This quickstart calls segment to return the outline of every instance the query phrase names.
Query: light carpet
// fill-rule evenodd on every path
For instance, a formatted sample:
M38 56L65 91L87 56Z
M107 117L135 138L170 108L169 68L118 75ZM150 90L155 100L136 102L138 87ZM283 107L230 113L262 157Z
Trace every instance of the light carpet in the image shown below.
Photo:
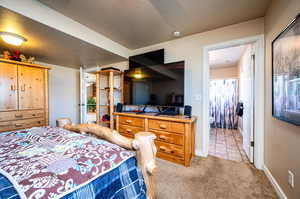
M157 159L158 171L155 187L156 195L156 199L277 199L276 193L269 182L263 171L257 170L253 165L234 161L221 159L210 155L208 158L201 158L197 157L193 159L191 166L187 168L182 166L159 159Z

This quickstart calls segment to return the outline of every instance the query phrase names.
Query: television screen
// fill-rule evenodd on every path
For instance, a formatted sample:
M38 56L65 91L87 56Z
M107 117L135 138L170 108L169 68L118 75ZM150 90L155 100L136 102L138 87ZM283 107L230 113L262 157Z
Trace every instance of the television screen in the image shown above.
M160 49L155 51L149 52L142 54L129 57L129 65L130 69L135 68L150 66L161 65L159 64L164 64L164 49Z
M184 62L178 62L166 64L133 68L125 72L124 83L124 103L129 105L144 105L167 106L184 106Z

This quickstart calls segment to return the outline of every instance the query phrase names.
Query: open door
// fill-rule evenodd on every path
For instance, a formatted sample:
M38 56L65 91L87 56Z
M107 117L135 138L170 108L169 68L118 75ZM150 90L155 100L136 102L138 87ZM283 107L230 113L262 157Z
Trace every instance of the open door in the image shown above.
M254 105L255 107L254 100L254 88L255 78L254 80L255 68L255 54L251 54L251 58L250 56L249 61L248 67L245 67L244 70L243 85L245 85L242 89L244 93L243 106L244 104L243 125L243 147L250 162L253 163L254 161L254 120Z
M87 123L87 93L86 84L85 73L82 67L80 67L80 105L79 103L80 109L80 123Z

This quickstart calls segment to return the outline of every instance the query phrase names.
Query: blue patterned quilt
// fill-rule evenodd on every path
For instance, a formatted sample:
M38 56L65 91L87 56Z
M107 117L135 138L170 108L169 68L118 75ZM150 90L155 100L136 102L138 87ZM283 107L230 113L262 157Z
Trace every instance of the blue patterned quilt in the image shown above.
M52 199L56 198L71 199L107 198L116 199L142 199L146 198L146 189L143 178L140 171L136 165L136 160L133 152L127 150L103 140L67 131L63 129L47 127L40 127L25 130L3 133L0 134L0 199L17 198L28 199L26 198Z
M101 176L85 186L63 197L62 199L92 199L96 198L103 199L134 199L132 198L141 199L146 199L146 188L140 170L136 166L136 160L133 156L118 167L111 171ZM21 199L13 186L7 178L0 174L0 199Z

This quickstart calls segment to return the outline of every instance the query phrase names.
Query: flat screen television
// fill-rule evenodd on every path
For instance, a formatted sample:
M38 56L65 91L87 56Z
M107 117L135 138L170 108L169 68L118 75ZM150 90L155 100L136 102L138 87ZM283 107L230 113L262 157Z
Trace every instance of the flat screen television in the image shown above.
M180 107L184 106L184 62L169 63L167 64L150 65L146 65L138 67L132 67L127 71L125 71L124 80L124 104L131 105L148 105L166 107Z
M134 68L138 68L148 66L152 66L164 64L164 49L160 49L160 50L153 51L142 54L137 55L129 57L129 67L130 69Z

